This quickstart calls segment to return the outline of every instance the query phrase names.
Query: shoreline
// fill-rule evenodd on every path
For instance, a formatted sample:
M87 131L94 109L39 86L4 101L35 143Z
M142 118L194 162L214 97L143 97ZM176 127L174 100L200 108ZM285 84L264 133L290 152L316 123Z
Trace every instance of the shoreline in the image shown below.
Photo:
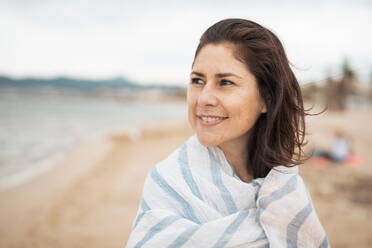
M159 161L180 145L192 134L185 120L174 121L168 121L164 124L157 122L129 126L124 124L122 128L108 131L103 137L83 142L60 162L51 169L20 185L5 189L0 191L1 202L0 207L0 247L7 247L20 246L45 247L48 239L53 239L51 247L63 243L62 247L77 246L76 237L70 237L70 244L66 245L67 240L61 240L60 233L68 234L70 228L77 223L71 223L60 231L60 225L64 226L66 221L69 217L65 216L59 221L60 215L65 215L67 210L76 211L71 198L78 198L82 201L96 202L96 194L104 194L110 187L115 193L115 197L122 197L129 194L131 208L127 206L128 200L117 205L121 218L111 219L112 224L119 227L109 229L119 237L117 233L123 229L130 227L129 223L133 220L141 192L143 178L129 178L132 173L128 174L124 171L136 169L130 165L139 159L134 157L138 150L145 150L148 154L149 146L155 148L153 153L140 159L142 175ZM134 179L132 186L119 189L113 185L112 179L116 178L116 183L120 183L119 177L129 177L126 181ZM93 216L101 210L89 205L84 207L85 211L92 211ZM100 188L100 183L91 183L91 181L99 180L106 173L105 180ZM86 187L93 188L84 193L78 193ZM125 234L121 241L121 245L125 245L126 239ZM90 217L85 222L94 222L94 217ZM107 218L107 212L103 211L103 219ZM103 238L100 234L96 232L95 236ZM43 227L35 228L40 222ZM124 226L116 221L126 222ZM82 226L88 227L87 223L81 223ZM97 241L101 247L106 245ZM159 140L162 145L157 147ZM172 148L165 149L166 145Z
M98 159L106 154L100 150L106 151L108 148L108 144L104 137L97 137L93 139L86 139L79 142L77 144L73 144L71 149L67 151L55 158L53 154L50 155L51 158L46 159L46 161L42 163L35 166L33 165L28 168L23 168L23 170L1 178L0 187L0 193L13 188L21 186L25 184L30 183L35 180L39 177L52 171L63 165L68 163L67 161L72 159L85 150L93 150L98 151L95 158Z
M76 167L73 168L79 168L72 173L71 177L78 177L80 173L83 173L91 169L103 159L107 156L109 152L113 150L116 142L135 142L144 137L157 135L161 136L165 134L164 129L174 129L178 125L185 126L185 120L167 120L165 124L163 124L159 121L138 123L131 123L122 125L120 128L111 128L100 134L92 137L94 138L85 138L73 145L72 149L68 150L63 156L51 164L42 165L35 168L26 169L17 173L12 174L8 176L4 176L4 178L0 183L0 194L6 191L24 187L25 185L34 183L34 181L43 180L44 177L49 177L48 174L55 174L53 170L66 170L71 171L71 164L84 164L84 166Z
M2 176L0 179L0 193L5 191L31 182L42 175L51 172L58 167L70 163L66 161L70 160L74 161L80 152L84 153L87 150L94 150L94 157L91 157L92 160L99 160L107 154L104 153L113 148L109 144L112 143L110 139L114 139L131 142L138 140L149 128L152 133L161 126L160 121L151 121L147 122L137 123L135 122L123 124L120 128L108 128L104 131L94 134L90 137L81 138L79 142L72 143L68 149L63 149L61 154L49 154L45 160L31 165L11 174ZM175 126L171 123L177 123L181 121L167 120L168 125Z

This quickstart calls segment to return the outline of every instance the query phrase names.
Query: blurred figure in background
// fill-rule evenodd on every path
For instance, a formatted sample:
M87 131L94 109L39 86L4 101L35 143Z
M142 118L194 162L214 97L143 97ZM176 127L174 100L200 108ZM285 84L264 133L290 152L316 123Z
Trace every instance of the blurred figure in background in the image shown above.
M312 156L318 158L315 162L319 164L328 160L332 162L338 162L342 163L346 161L346 160L352 152L351 145L351 138L346 135L344 131L340 129L336 129L334 133L334 139L330 150L314 149L312 153Z
M363 157L356 155L353 150L352 145L352 139L350 135L347 135L345 131L341 129L336 129L334 132L334 138L330 150L320 149L316 149L316 148L312 151L312 155L315 159L313 165L316 167L325 167L328 162L338 163L339 164L343 164L349 167L354 167L363 165L364 161Z

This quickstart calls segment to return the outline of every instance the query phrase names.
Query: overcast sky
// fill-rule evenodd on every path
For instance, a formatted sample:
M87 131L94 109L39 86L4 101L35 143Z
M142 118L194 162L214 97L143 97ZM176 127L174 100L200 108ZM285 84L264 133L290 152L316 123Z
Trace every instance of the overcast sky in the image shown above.
M372 1L355 0L351 1L301 1L295 0L281 1L277 0L267 1L225 1L221 0L209 1L166 1L158 0L154 1L82 0L0 0L0 74L16 77L34 76L41 77L68 76L94 79L122 76L141 83L153 83L184 84L188 81L193 56L201 34L210 26L221 19L235 17L253 20L273 30L283 42L290 60L296 66L293 70L302 82L323 79L327 74L336 75L344 57L349 57L351 64L361 76L366 78L372 71Z

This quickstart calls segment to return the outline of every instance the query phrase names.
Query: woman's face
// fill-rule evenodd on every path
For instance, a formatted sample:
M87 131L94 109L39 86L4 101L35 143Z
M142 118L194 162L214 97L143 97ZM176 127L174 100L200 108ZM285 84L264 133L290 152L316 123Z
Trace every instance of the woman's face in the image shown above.
M234 45L229 43L223 43L219 44L209 44L202 48L195 59L190 77L191 77L187 95L188 107L188 115L189 121L192 127L196 132L199 140L204 146L220 146L228 143L233 145L245 143L248 139L248 132L253 126L261 113L266 112L266 107L259 93L254 75L247 69L245 65L234 57L233 53Z

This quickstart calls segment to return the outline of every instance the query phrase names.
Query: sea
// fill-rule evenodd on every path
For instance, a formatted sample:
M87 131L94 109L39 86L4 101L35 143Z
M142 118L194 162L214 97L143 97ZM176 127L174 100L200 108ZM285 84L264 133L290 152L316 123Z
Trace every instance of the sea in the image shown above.
M4 91L0 90L0 189L8 188L21 183L53 167L80 143L87 140L99 138L114 130L119 130L126 126L131 127L148 122L155 123L167 121L186 119L187 107L185 102L124 101L105 97L100 97L72 95L27 93L14 91Z

